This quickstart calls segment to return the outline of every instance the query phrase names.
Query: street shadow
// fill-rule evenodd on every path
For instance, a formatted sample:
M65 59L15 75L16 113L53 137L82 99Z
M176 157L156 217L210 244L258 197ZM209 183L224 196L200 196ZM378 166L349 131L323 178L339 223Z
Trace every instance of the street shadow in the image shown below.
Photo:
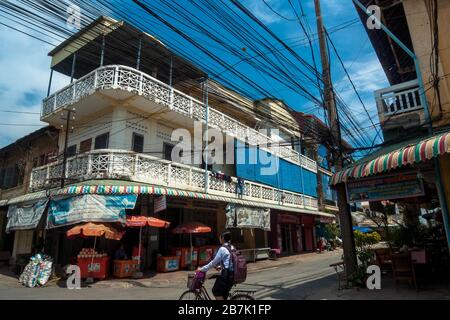
M417 291L406 283L399 283L396 287L392 276L383 276L381 283L382 288L379 290L370 290L366 288L350 288L339 290L336 275L331 275L323 278L292 286L281 288L276 288L266 294L261 295L259 298L264 299L291 300L416 300L420 299L426 300L430 299L437 300L443 299L447 300L450 299L450 284L448 281L440 282L430 279L420 284Z

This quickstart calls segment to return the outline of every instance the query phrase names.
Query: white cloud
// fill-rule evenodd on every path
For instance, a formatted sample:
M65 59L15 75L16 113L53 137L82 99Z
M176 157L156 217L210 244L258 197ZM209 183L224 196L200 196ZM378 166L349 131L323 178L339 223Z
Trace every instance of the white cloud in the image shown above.
M46 95L50 71L50 58L46 55L50 49L50 46L28 36L4 27L0 27L0 37L2 40L0 43L0 70L2 70L0 77L0 110L5 110L33 112L40 112L42 100ZM0 147L3 147L13 142L19 138L33 131L37 130L40 126L28 126L0 125ZM39 114L30 114L8 113L0 112L0 123L18 124L47 125L39 121ZM65 85L67 80L61 75L54 74L54 78L52 91Z
M344 63L347 69L351 66L349 73L354 83L356 88L360 95L375 125L379 122L375 98L374 97L374 91L387 87L389 84L382 68L376 56L374 56L361 62L355 62L349 61ZM354 91L345 74L339 81L335 82L336 90L351 110L352 114L364 130L366 135L372 140L377 130L370 127L371 123L366 112Z
M285 20L275 13L261 0L249 0L244 2L244 5L259 19L266 24L272 24L280 22L285 21ZM283 1L275 0L265 0L271 7L274 11L278 13L282 16L290 19L295 17L292 12L293 11L289 11L282 8L283 3L287 5L287 2L285 3Z

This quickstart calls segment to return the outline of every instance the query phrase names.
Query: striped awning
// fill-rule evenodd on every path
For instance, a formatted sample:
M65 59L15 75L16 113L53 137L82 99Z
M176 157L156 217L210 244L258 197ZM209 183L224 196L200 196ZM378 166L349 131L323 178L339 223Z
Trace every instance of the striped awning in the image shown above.
M318 216L335 218L335 215L318 211L306 209L301 207L293 206L292 207L280 204L271 204L240 199L209 194L179 190L171 188L153 186L149 185L102 185L84 185L68 186L58 190L53 193L54 196L61 195L97 194L145 194L162 195L197 199L201 199L225 202L226 203L234 203L254 207L267 208L280 210L314 215Z
M375 159L352 166L334 174L330 182L331 185L335 185L339 183L345 182L350 178L357 179L385 172L412 164L426 161L443 154L450 153L450 132L446 132L424 140L411 144L402 147L390 152L377 157Z

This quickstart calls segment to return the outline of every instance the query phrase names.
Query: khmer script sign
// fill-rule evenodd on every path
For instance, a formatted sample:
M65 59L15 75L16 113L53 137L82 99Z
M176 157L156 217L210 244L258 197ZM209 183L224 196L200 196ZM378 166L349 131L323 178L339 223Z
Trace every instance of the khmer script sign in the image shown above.
M416 197L425 195L423 180L417 177L417 172L410 173L401 173L393 175L382 176L375 178L362 179L348 182L346 185L347 187L347 192L348 202L378 201L387 200Z

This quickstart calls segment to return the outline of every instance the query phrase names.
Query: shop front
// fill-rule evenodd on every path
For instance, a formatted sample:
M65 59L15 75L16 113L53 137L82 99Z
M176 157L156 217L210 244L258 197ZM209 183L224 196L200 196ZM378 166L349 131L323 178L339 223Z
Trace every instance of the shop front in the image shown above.
M272 231L270 232L271 236L271 242L270 243L272 248L277 249L282 253L292 253L299 252L303 251L302 237L301 222L301 216L297 215L287 214L275 211L271 216L271 223Z
M402 217L402 224L403 228L391 230L394 234L402 235L402 243L393 239L388 243L397 250L421 250L431 256L447 257L450 246L450 226L448 220L449 189L448 168L442 166L446 161L450 152L450 133L446 132L427 139L419 139L405 142L402 146L389 146L366 158L334 175L331 182L334 185L345 183L348 203L364 202L377 203L384 201L395 203L399 213ZM442 176L442 186L440 180L438 176ZM408 230L407 234L401 231Z

